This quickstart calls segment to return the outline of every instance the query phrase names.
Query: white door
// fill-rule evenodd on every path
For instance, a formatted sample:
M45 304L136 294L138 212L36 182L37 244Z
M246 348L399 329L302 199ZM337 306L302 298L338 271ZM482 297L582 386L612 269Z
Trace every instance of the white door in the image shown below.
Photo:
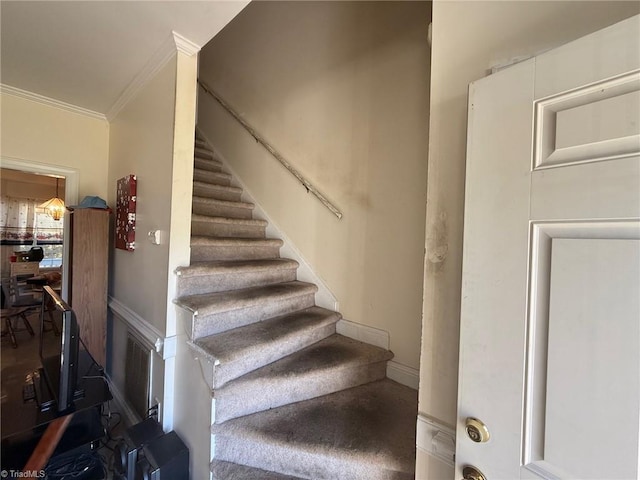
M640 17L634 17L471 84L470 88L458 410L456 476L462 479L464 468L472 465L489 480L526 478L639 479L640 471ZM467 433L466 419L475 418L488 428L488 440L476 444Z

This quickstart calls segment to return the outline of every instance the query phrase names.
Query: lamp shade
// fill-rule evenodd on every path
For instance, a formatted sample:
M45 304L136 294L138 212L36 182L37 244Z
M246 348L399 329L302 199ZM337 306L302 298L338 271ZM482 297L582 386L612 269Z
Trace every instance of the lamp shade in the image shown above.
M65 206L63 200L57 197L55 197L45 202L38 207L42 209L50 216L55 220L60 220L64 212Z
M56 178L56 193L55 197L49 200L38 206L38 209L41 209L55 220L59 220L63 215L65 209L65 205L63 200L58 197L58 192L59 180L60 179Z

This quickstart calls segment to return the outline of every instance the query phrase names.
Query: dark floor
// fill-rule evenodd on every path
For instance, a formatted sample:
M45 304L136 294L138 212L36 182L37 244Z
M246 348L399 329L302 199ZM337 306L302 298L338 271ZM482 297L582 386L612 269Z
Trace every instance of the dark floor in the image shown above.
M33 338L24 327L22 320L13 320L17 328L16 332L17 348L13 348L9 335L2 336L0 346L0 379L2 406L1 415L11 415L11 408L5 408L8 395L8 386L24 383L27 375L40 367L39 345L40 323L39 312L33 312L27 317L35 333ZM112 463L112 449L115 443L112 439L117 437L122 433L123 429L119 414L114 412L115 407L111 401L103 410L102 423L108 433L103 438L97 451L104 461L108 479L112 479L111 467ZM44 344L43 348L45 352L55 350L60 341L60 337L55 335L49 324L45 321L45 331L43 336ZM60 318L54 318L58 326L60 325ZM111 415L108 415L110 409Z

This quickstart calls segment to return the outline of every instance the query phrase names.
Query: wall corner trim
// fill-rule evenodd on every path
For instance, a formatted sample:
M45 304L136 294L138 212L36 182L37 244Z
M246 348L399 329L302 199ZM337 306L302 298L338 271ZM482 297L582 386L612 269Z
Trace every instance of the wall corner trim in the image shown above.
M47 106L63 110L80 115L107 122L107 118L104 114L58 100L11 86L0 83L0 94L4 95L8 95L27 100Z
M154 326L140 316L128 307L116 299L110 296L108 299L108 305L109 309L126 323L130 327L152 345L158 354L162 356L163 360L174 357L176 353L177 340L177 336L166 337Z
M106 117L110 121L114 120L118 114L138 93L178 52L191 56L199 51L201 47L177 33L172 31L169 35L142 69L125 89L108 111Z
M431 456L436 458L451 467L455 467L455 458L456 438L455 429L450 425L445 423L440 420L423 413L419 413L417 419L417 424L416 429L417 435L416 440L417 448Z

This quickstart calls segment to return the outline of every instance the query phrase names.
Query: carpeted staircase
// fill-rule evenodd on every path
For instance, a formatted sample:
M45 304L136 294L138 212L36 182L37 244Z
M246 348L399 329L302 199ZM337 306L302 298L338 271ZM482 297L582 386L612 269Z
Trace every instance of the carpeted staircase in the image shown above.
M252 218L253 205L242 201L242 189L231 185L232 179L203 140L196 137L190 266L178 269L178 304L194 313L190 345L200 357L206 357L214 366L211 380L214 421L211 430L216 451L211 466L214 479L271 480L298 479L410 479L414 478L417 395L415 391L385 378L387 361L392 358L391 352L336 334L336 324L341 315L315 305L316 285L296 281L297 262L279 257L282 240L265 238L266 221Z

